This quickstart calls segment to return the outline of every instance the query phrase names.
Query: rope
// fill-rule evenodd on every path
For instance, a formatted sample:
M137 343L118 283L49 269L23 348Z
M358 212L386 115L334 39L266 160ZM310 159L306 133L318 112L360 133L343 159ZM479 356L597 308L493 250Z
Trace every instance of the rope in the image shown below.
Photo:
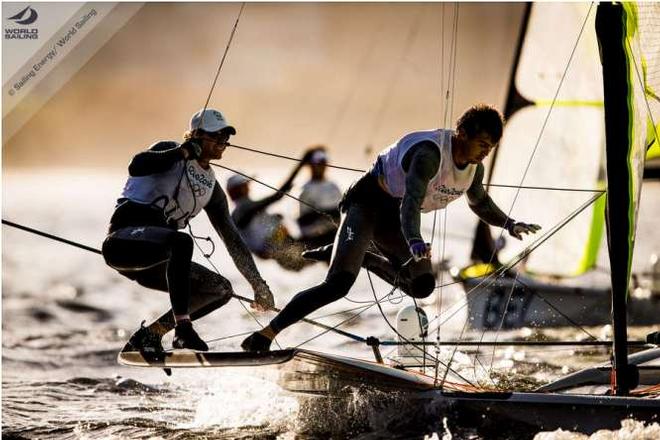
M237 16L223 54L218 68L210 89L204 105L202 114L207 108L218 79L226 58L228 52L234 37L237 27L246 4L247 3L243 2ZM204 119L200 118L197 128L201 126L203 120Z
M31 228L26 226L20 225L4 219L2 219L2 224L3 224L19 229L38 235L73 246L85 250L101 255L101 251L97 249L60 237Z
M424 6L420 6L413 19L409 28L398 59L393 63L394 67L386 84L388 84L385 95L380 105L370 129L367 133L368 145L378 131L382 123L385 113L389 106L391 99L397 80L400 76L401 70L405 64L404 62L417 35L418 31L418 24L423 16Z
M207 261L211 266L216 273L216 274L220 275L219 271L212 261L211 262L210 256L206 256L200 246L198 242L197 237L193 235L195 245L202 253ZM243 308L248 314L262 329L265 327L251 311L245 305L243 301L239 300L239 302ZM281 349L281 347L275 338L272 342L275 342L279 349ZM237 297L237 296L232 294L232 296ZM255 301L250 301L251 303Z
M572 192L584 192L593 193L602 192L602 189L582 189L576 188L554 187L532 186L527 186L521 185L519 186L507 184L485 183L482 185L489 187L494 187L537 190ZM301 162L300 158L274 153L250 147L249 147L230 144L227 146L247 151L268 156L297 162ZM341 165L336 165L331 163L327 163L326 166L330 168L361 173L366 173L368 170L349 167ZM246 177L250 179L250 176L240 173L238 173ZM219 165L211 163L214 165L219 166ZM269 188L273 188L267 185Z
M549 108L541 128L535 144L520 181L519 187L516 192L508 212L506 213L509 218L519 196L521 187L525 180L544 132L562 86L574 55L584 30L593 6L593 2L592 2L583 22L575 43L572 50ZM489 260L489 264L492 263L495 253L494 249ZM456 348L452 354L452 359L450 359L450 364L456 352ZM460 339L462 338L466 325L464 325ZM501 238L503 234L504 230L501 230L499 236ZM523 258L529 254L524 252L523 252ZM503 313L506 314L506 309ZM483 333L485 333L485 328Z
M101 255L101 251L97 249L87 246L50 234L40 231L21 225L2 219L2 223L34 234L48 238ZM345 336L357 341L362 342L366 341L366 339L354 334L342 330L336 329L322 323L309 319L303 319L303 321L309 324L317 326L336 333L340 335ZM232 297L246 303L252 303L255 301L234 293L230 293ZM271 309L277 313L281 310L277 308ZM214 265L214 269L217 270Z
M421 346L417 343L410 340L404 336L391 324L380 305L380 301L378 300L371 276L370 271L366 271L368 277L374 298L376 298L375 304L377 305L382 317L391 330L408 345L410 345L424 353L424 356L428 356L437 363L447 367L447 373L450 367L441 362L438 358L427 353L427 352L423 346L424 344ZM474 386L470 381L463 377L456 371L452 371L455 375L463 380L468 384ZM390 291L386 296L392 293L398 287L393 287Z
M336 222L332 216L327 213L320 210L311 204L302 200L299 198L294 196L287 192L266 183L246 174L226 166L211 162L209 163L216 167L224 169L240 175L246 178L262 185L292 199L297 201L302 204L306 205L317 213L326 217L332 221L333 225L338 226Z
M537 248L555 234L566 224L592 204L595 200L603 195L603 193L593 197L575 210L562 221L539 238L501 267L481 280L475 287L466 292L468 299L464 302L447 318L439 325L444 324L463 308L467 306L469 302L474 301L471 297L473 292L477 291L477 297L485 292L488 287L504 274L530 254ZM478 291L485 283L486 285L483 290ZM462 281L458 281L454 283L459 283ZM438 319L436 317L432 322Z

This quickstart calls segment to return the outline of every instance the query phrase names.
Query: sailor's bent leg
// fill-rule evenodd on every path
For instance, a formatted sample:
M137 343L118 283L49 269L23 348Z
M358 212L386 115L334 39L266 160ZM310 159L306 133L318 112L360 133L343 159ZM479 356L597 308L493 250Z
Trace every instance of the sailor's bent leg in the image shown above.
M171 234L175 232L168 228L152 227L127 227L118 230L108 236L105 240L102 247L102 253L107 264L128 278L136 280L139 273L166 263L170 259L169 244Z
M192 239L188 234L177 232L172 237L170 251L170 258L167 267L167 278L173 312L175 316L185 315L189 314L190 293L190 270L194 244Z
M193 262L191 265L190 308L190 314L191 320L196 320L221 307L231 300L233 293L233 289L230 282L220 274L216 273L201 265Z
M335 239L334 252L326 280L320 284L297 294L271 322L270 327L276 334L318 309L345 296L348 292L356 279L363 261L365 252L369 245L373 236L373 219L371 213L363 207L354 205L349 208L341 223L339 231Z
M138 282L143 286L169 292L174 313L178 315L184 315L188 313L188 309L190 286L190 267L193 249L193 241L189 235L167 228L147 226L123 228L108 236L103 245L103 254L108 265L116 269L123 275Z
M391 262L386 258L373 252L366 252L364 260L363 267L380 278L393 286L401 287L401 271L393 266Z
M377 229L375 233L375 244L392 264L392 268L396 273L396 285L407 294L415 298L425 298L432 294L435 288L435 278L432 271L432 266L429 259L423 259L419 261L414 261L411 254L407 243L400 228L400 223L393 221L391 225L386 225ZM391 283L385 276L392 276L391 272L382 275L375 271L374 272L385 280Z
M324 306L340 299L346 295L356 279L356 275L346 271L342 271L333 274L329 274L324 282L314 287L298 293L270 323L270 326L276 334L293 324L299 321L316 310Z

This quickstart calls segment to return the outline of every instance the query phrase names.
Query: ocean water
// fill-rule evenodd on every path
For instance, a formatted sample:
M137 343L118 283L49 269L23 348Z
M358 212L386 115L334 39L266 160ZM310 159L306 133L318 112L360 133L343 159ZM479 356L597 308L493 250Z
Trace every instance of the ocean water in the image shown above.
M167 295L141 288L105 266L100 256L3 225L2 242L2 438L122 439L127 438L161 439L298 438L403 438L468 439L490 438L468 426L457 426L451 418L436 417L421 424L398 406L383 408L383 396L356 391L347 402L307 401L239 370L176 370L170 378L158 369L129 368L116 364L117 353L142 320L153 319L168 308ZM3 218L98 248L104 238L105 226L125 176L92 170L8 172L3 177ZM609 357L605 350L504 349L483 353L499 385L530 388ZM235 301L199 321L197 328L215 350L236 351L244 334L261 327L273 314L253 314ZM318 334L305 348L371 359L371 349L301 323L283 333L278 344L291 347ZM280 307L299 290L322 280L326 267L317 264L295 274L284 271L271 261L256 260ZM461 204L451 213L451 233L446 233L445 258L458 265L467 260L473 217ZM660 427L629 420L618 430L587 435L562 431L535 433L537 439L660 439ZM242 296L253 296L203 215L192 224L196 235L212 235L217 249L211 260ZM394 338L377 309L372 307L341 328L367 337ZM332 325L352 316L347 310L361 305L342 300L313 315ZM484 379L485 372L476 366L467 350L455 356L456 367L471 378ZM443 339L458 338L466 318L465 309L461 309L441 330ZM370 301L373 297L367 278L362 274L348 297L354 301ZM651 221L640 225L647 239L643 241L639 267L660 240L645 229L653 229ZM443 288L443 310L461 303L463 293L456 285ZM579 338L578 328L535 331L537 335L558 338ZM383 306L386 314L392 320L400 307L410 304L408 298L394 298ZM439 313L434 299L421 304L432 319ZM295 203L287 201L275 209L287 214L295 211ZM631 328L630 337L639 340L651 328ZM529 329L499 335L499 339L531 335ZM600 337L608 337L609 327L587 329ZM278 182L277 171L260 175L265 181ZM375 279L375 290L381 295L390 289ZM651 200L660 193L657 186L651 186ZM658 209L651 203L645 203L644 210ZM427 218L424 222L427 232L432 219Z

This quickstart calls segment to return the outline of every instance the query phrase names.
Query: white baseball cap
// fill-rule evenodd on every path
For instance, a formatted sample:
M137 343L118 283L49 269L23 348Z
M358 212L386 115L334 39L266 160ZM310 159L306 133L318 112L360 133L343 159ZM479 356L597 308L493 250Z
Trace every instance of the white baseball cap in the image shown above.
M325 151L320 149L314 151L311 156L310 161L311 164L323 164L327 163L327 155Z
M232 176L228 178L227 183L227 190L237 187L246 183L250 182L250 179L248 177L238 174L233 174Z
M201 129L207 132L217 132L228 127L232 135L236 135L236 131L234 127L230 125L220 111L213 109L207 109L199 111L193 115L190 121L190 130Z

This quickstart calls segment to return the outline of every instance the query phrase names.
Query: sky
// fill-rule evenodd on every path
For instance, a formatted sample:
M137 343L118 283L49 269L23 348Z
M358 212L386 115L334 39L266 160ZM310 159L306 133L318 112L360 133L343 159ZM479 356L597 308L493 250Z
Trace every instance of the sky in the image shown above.
M408 131L451 125L464 109L479 101L503 108L524 3L462 3L458 8L457 34L452 31L457 8L452 4L404 3L246 3L208 106L220 109L237 129L234 144L299 157L307 146L322 143L328 146L332 162L365 169L377 153ZM110 12L124 16L117 29L107 30L106 42L99 36L110 19L101 20L101 9L74 38L69 54L53 61L53 73L43 74L43 80L9 116L3 114L3 169L94 167L122 171L132 155L161 139L180 140L192 113L203 107L240 8L240 3L148 3L141 7L123 3ZM289 166L266 156L232 150L226 156L234 165L246 168ZM69 68L70 79L49 85L50 78ZM15 47L4 44L3 72ZM2 10L5 21L16 9L5 3ZM9 127L10 118L25 119L18 127ZM452 58L455 46L455 73L450 85ZM42 33L49 14L40 13ZM3 75L3 91L12 86ZM72 18L80 23L82 9ZM442 98L448 88L450 100ZM59 17L50 27L63 22Z

